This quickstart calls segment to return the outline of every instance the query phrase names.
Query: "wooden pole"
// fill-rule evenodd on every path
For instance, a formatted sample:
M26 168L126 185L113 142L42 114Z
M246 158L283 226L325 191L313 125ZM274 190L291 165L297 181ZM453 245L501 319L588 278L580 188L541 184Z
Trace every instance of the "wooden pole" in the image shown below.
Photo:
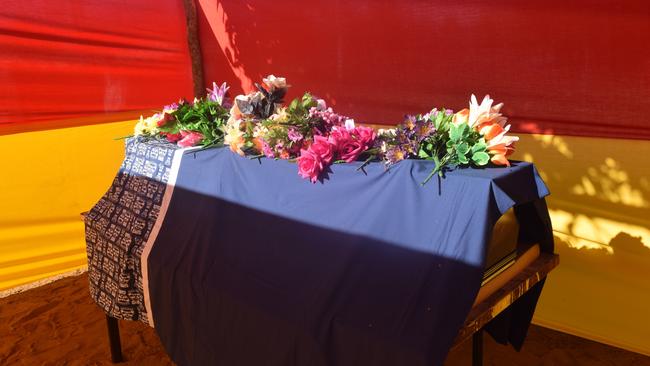
M205 95L205 87L203 73L202 57L201 52L198 31L197 10L195 0L183 0L186 18L187 32L187 39L188 43L192 69L193 88L195 97L200 97Z
M121 348L121 344L119 332L119 328L117 319L112 317L107 314L106 317L108 333L110 350L111 354L111 359L113 363L118 363L123 362L123 358Z

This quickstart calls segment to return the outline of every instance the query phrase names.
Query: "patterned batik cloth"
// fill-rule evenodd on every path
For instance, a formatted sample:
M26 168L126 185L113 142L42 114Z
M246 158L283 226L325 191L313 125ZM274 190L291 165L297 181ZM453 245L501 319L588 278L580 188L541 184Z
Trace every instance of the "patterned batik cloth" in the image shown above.
M118 319L139 320L148 324L147 312L145 307L140 257L145 243L156 221L169 177L174 153L179 147L165 142L145 141L141 138L127 139L125 159L109 190L90 211L85 218L85 232L87 246L88 268L91 298L109 315Z

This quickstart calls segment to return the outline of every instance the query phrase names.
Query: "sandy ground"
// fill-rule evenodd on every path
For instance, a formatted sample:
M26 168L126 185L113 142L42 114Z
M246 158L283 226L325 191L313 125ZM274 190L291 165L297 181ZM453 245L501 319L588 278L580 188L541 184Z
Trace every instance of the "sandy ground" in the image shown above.
M104 314L89 297L86 274L63 279L41 287L0 299L0 365L111 365ZM524 365L528 366L543 365L587 365L592 366L617 365L650 366L650 358L544 328L533 326L522 351L518 353L508 347L498 345L487 336L485 344L485 365ZM120 321L123 352L126 362L119 365L174 365L165 353L154 330L139 322ZM471 344L467 342L451 352L445 366L471 366Z

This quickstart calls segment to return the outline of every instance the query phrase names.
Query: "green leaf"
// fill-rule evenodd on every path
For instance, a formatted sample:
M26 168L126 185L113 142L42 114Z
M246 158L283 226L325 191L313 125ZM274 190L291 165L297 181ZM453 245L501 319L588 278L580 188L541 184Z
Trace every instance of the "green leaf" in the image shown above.
M459 155L458 154L457 159L460 164L468 164L469 162L468 158L464 155Z
M472 155L471 159L475 164L479 166L483 166L487 164L489 160L489 155L485 152L480 151L482 152L476 152Z
M466 142L462 142L456 147L456 151L457 151L459 155L466 155L469 150L469 146Z
M295 99L290 103L289 108L291 111L296 110L296 108L298 108L300 101L297 99Z
M435 121L435 126L436 128L440 127L440 126L443 121L444 117L444 113L437 113Z
M450 129L449 134L450 140L456 142L460 139L462 135L461 128L457 126L453 125L452 125Z
M471 131L468 125L466 124L460 124L459 127L461 139L462 138L464 139L468 137Z
M471 149L471 151L472 153L483 152L486 150L487 146L484 142L479 141L479 142L473 145Z

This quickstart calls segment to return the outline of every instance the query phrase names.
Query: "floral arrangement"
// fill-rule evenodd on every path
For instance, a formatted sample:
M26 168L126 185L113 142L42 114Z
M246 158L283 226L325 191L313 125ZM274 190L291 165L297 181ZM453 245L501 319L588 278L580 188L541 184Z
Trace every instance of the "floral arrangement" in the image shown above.
M250 94L237 96L231 111L231 115L226 127L225 143L229 145L232 151L241 155L251 153L255 156L264 156L271 158L293 160L297 162L300 176L315 182L326 175L331 164L339 162L353 162L374 145L376 134L371 127L356 126L353 119L336 113L326 105L325 101L306 93L300 98L295 99L287 106L283 106L283 99L288 87L284 78L277 78L271 75L263 80L266 87L256 84L258 90Z
M433 160L436 166L422 184L424 184L436 174L443 176L445 171L454 167L482 167L489 164L509 166L508 156L512 154L518 137L507 135L510 127L501 112L502 103L493 106L493 100L487 95L479 105L475 95L471 96L469 107L455 113L451 110L434 108L426 114L408 115L396 128L376 131L371 127L356 125L353 119L335 112L324 100L307 93L285 105L284 99L289 86L284 78L270 75L249 94L236 96L232 104L225 98L228 88L225 83L219 86L214 82L206 97L189 102L181 101L164 107L162 111L140 121L135 128L135 134L163 138L182 147L200 145L205 147L227 145L235 153L253 158L265 157L297 162L299 176L314 182L327 178L332 164L362 161L358 169L375 160L383 161L387 168L407 158Z
M448 109L434 109L423 115L407 115L404 122L395 128L381 133L379 140L381 151L380 157L389 166L407 158L417 158L434 161L436 166L422 184L426 183L435 173L443 174L446 167L453 166L469 166L482 167L491 162L497 165L510 165L507 157L514 152L514 144L519 137L506 135L510 128L506 123L508 119L499 113L503 103L492 106L493 100L487 95L479 105L476 98L472 94L469 108L456 113Z
M199 99L195 98L193 102L180 101L164 107L162 111L146 118L140 117L140 121L135 125L134 136L144 136L165 138L169 142L177 144L181 147L222 145L225 125L230 115L228 103L225 98L228 88L225 83L220 86L213 82L213 89L208 89L206 97Z

